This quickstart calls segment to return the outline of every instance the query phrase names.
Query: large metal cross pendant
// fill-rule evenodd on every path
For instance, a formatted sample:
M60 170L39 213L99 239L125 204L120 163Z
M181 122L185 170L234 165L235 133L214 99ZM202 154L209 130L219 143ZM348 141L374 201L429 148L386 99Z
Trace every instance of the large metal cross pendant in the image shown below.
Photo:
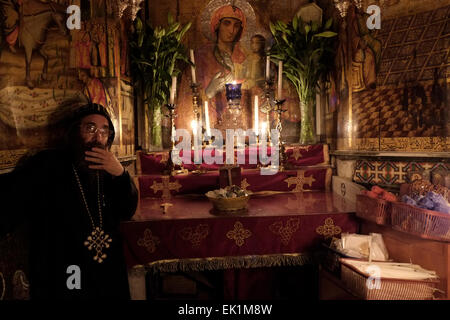
M99 263L102 263L107 256L103 251L104 248L109 248L112 241L109 235L104 232L103 230L98 227L97 226L87 238L84 244L89 250L95 249L96 255L92 258Z

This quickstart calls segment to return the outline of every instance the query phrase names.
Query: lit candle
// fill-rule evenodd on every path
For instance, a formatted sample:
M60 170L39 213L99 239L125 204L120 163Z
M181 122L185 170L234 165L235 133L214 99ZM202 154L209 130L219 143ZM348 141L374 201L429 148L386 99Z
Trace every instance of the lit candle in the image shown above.
M209 138L211 135L210 125L209 118L209 114L208 101L205 101L205 115L206 129L206 133Z
M172 124L171 135L171 142L175 142L176 132L176 130L174 126Z
M170 98L169 102L170 104L174 104L175 95L176 89L177 78L176 76L172 76L172 82L170 94Z
M261 125L261 135L264 135L262 136L266 135L267 125L267 123L266 122L262 122Z
M191 123L191 125L193 133L194 141L194 145L196 145L197 139L197 122L196 120L192 120Z
M266 80L269 80L270 78L270 58L271 57L267 56L266 61Z
M258 97L259 96L255 95L254 102L254 130L256 135L259 135L258 131L259 125L259 114Z
M283 62L281 61L279 61L278 76L278 100L281 100L282 98L282 80Z
M193 66L191 66L191 72L192 78L192 82L195 83L197 82L196 79L195 67ZM190 49L190 58L192 63L195 64L194 53L193 49Z

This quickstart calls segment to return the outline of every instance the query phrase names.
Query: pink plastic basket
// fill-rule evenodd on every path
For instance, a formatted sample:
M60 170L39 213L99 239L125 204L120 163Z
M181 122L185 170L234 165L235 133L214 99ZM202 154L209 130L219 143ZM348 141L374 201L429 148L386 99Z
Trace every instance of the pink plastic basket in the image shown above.
M402 202L397 202L392 204L391 224L394 229L416 235L422 238L440 241L450 241L450 214L419 208Z
M365 195L359 193L356 200L356 215L361 218L374 222L380 225L389 225L391 218L391 202L381 199L375 199Z

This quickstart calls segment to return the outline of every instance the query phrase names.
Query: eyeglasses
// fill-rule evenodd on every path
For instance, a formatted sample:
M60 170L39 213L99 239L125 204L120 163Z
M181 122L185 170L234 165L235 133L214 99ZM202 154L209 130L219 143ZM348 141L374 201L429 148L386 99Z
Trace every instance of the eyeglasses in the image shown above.
M102 137L108 137L110 132L110 130L106 128L99 128L97 127L93 124L85 124L84 127L84 131L88 134L93 135L99 132Z

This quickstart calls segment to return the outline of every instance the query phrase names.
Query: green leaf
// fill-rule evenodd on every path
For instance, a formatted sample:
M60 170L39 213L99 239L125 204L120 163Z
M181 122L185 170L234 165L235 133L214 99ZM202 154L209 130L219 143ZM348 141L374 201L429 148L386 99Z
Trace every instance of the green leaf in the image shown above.
M326 31L318 34L315 34L314 37L319 37L330 38L338 35L337 34L337 33L330 31Z
M305 31L306 36L307 35L311 29L311 26L307 24L306 23L304 27Z
M270 21L269 26L270 30L273 36L277 35L276 34L276 29L274 25L274 23L273 25Z
M166 33L167 37L168 36L172 34L176 31L177 31L180 26L180 24L181 23L177 22L171 25Z
M138 16L136 19L136 29L138 33L142 31L143 27L142 21Z
M144 39L144 35L146 34L142 33L139 33L138 40L138 46L139 48L142 47L142 46Z
M293 30L296 31L298 30L298 18L299 17L295 16L292 21Z
M186 24L182 29L179 34L180 36L181 39L184 35L190 28L192 24L191 22L190 22Z
M333 18L329 18L331 19L328 19L324 27L325 30L327 30L331 27L333 22Z

